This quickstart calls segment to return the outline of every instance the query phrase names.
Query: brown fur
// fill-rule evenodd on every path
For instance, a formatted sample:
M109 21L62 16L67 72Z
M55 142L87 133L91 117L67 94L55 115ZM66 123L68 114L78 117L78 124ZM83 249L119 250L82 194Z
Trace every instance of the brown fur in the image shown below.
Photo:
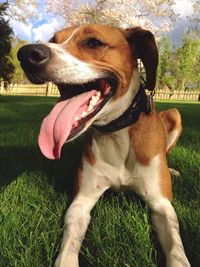
M181 133L181 117L176 109L158 113L152 106L152 112L147 115L142 113L135 124L110 134L106 134L96 129L88 133L86 141L85 150L77 175L75 190L75 197L67 212L65 219L64 235L60 251L54 267L79 267L78 255L82 241L87 229L90 219L90 213L95 204L104 192L111 187L117 189L131 189L145 200L152 210L152 221L166 256L166 266L171 267L190 266L185 253L179 233L179 227L176 214L170 202L172 198L172 191L171 178L167 164L166 154L172 149ZM61 45L48 45L52 52L47 65L51 66L51 80L67 83L84 83L101 78L106 79L110 73L117 78L118 84L114 97L107 102L104 110L83 128L82 133L94 122L98 125L105 125L120 116L129 106L140 87L139 73L137 69L137 59L141 59L146 72L146 89L155 90L156 72L158 61L158 55L154 37L152 33L139 27L125 30L114 27L93 24L77 27L71 27L58 32L50 41ZM90 38L97 39L97 43L89 42ZM84 65L85 71L82 78L80 74ZM64 69L60 76L59 68ZM48 73L48 66L43 71Z
M161 190L164 196L170 200L172 199L172 191L171 178L167 164L166 157L166 152L169 153L176 143L181 133L181 118L179 113L176 109L172 109L158 113L154 112L147 116L145 114L141 114L139 120L133 125L129 129L129 133L132 147L136 157L140 164L144 165L148 165L151 159L158 154L162 154L162 159L160 169L160 182ZM168 150L166 149L168 137L171 131L175 130L175 129L179 130L179 134L174 141L172 146Z
M160 185L163 196L170 200L171 202L172 198L172 186L171 177L169 172L169 168L168 168L166 159L165 155L162 155L162 159L160 167Z
M86 25L79 28L77 33L73 37L73 42L67 43L67 51L77 58L89 63L95 64L97 68L102 68L113 71L122 83L119 86L114 98L117 99L126 93L132 75L133 69L137 67L137 58L141 58L147 71L147 81L152 80L152 83L148 82L147 87L152 88L155 81L157 61L157 53L155 41L153 35L148 31L136 27L137 31L129 29L128 31L121 30L115 27L111 27L102 25ZM67 40L76 28L75 27L71 27L58 32L57 32L51 40L56 43L61 43ZM90 49L84 45L84 42L89 39L92 35L93 39L95 36L105 44L105 47L101 47L98 49ZM150 50L146 51L147 54L138 53L143 42L148 48L150 45ZM142 44L139 40L142 32Z
M48 41L51 42L59 44L65 41L72 33L76 28L77 27L69 27L67 28L66 28L60 31L56 32L54 36Z
M76 179L75 180L74 192L73 196L74 194L74 197L77 195L80 190L82 183L83 167L81 162L80 165L77 171Z
M71 27L63 30L56 33L52 40L54 43L63 43L72 36L73 41L67 42L67 51L74 56L82 61L90 63L101 69L110 70L115 73L119 81L118 88L113 100L117 100L125 94L128 88L132 74L133 69L137 67L137 59L141 59L146 70L147 88L153 90L155 85L156 75L156 69L158 61L158 55L154 37L150 32L138 27L133 29L121 30L117 28L100 25L85 25L78 28L75 33L76 27ZM139 120L133 125L129 127L129 133L131 145L137 160L142 165L147 166L152 158L158 154L163 155L163 160L160 172L162 193L170 200L172 196L171 189L171 180L165 157L169 133L177 127L181 134L181 120L178 112L176 109L158 113L155 111L149 115L141 114ZM87 136L86 144L84 153L84 157L90 165L95 166L96 160L95 155L92 149L92 131ZM90 49L83 44L91 37L100 40L106 45L97 49ZM79 169L77 187L80 186L81 169ZM179 134L172 146L168 149L167 154L175 144L180 134Z
M84 156L86 160L87 161L93 166L95 165L96 161L95 155L92 149L92 130L87 134L86 139L86 140L84 152Z
M139 120L129 128L129 133L132 147L137 159L141 165L148 165L151 159L158 154L163 153L165 154L166 150L165 132L161 121L157 112L155 111L148 115L146 115L143 113L141 114Z
M161 118L163 122L167 135L167 142L169 137L170 133L171 132L176 129L178 132L177 136L172 145L168 148L167 153L168 155L170 152L176 144L181 134L182 130L181 116L178 110L176 109L172 109L164 111L163 111L159 113L159 115Z

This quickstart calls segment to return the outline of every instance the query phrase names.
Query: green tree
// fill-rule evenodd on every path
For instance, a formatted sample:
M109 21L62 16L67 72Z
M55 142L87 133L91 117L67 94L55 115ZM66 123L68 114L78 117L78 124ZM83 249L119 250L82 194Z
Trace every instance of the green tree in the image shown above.
M178 52L177 54L178 48L175 46L174 46L171 52L171 76L172 86L173 90L181 89L179 87L179 81L178 77L180 76L180 69L179 65L180 67Z
M193 89L200 87L200 39L194 35L186 34L183 37L183 43L180 48L174 47L172 50L171 44L171 40L164 35L160 40L158 44L159 54L158 78L157 83L157 87L160 88L167 85L171 90L178 89L178 90Z
M159 56L158 75L158 87L162 87L165 85L166 85L171 89L173 86L172 82L171 69L171 64L172 66L171 59L171 53L172 55L171 48L171 40L164 35L161 38L160 42L158 44Z
M200 88L200 38L196 38L193 40L194 50L194 55L193 62L194 62L192 70L192 75L190 77L190 81L192 85L193 83L195 89L196 88Z
M20 48L21 47L26 44L27 44L26 42L17 38L14 38L12 42L11 59L11 61L15 68L15 71L12 78L12 83L28 83L28 81L24 74L24 73L20 65L20 63L18 59L17 58L17 53Z
M12 34L12 30L9 25L8 22L9 21L5 19L6 11L8 5L5 1L5 3L0 3L0 80L2 80L2 78L5 82L9 82L11 79L14 71L14 67L12 63L10 58L11 48Z
M178 81L179 81L178 85L179 89L180 89L184 90L188 84L193 83L195 79L196 75L195 71L194 70L198 66L196 66L199 54L199 47L198 43L199 43L198 39L195 39L190 36L186 34L184 34L183 39L183 43L182 47L177 50L177 54L179 61L179 66Z

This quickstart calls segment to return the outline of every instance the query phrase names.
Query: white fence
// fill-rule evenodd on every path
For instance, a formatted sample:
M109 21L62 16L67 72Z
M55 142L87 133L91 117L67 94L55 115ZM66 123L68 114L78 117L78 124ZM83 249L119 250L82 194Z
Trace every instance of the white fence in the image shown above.
M45 84L41 84L37 85L33 84L10 84L6 87L5 88L3 84L1 84L0 91L0 95L15 95L28 96L26 95L35 96L59 96L59 92L57 87L53 84L51 83L47 83Z
M0 95L24 95L37 96L59 96L59 92L57 88L54 84L50 83L42 84L43 85L27 84L18 84L10 85L9 84L7 88L4 87L3 83L1 83L0 88ZM155 99L158 100L171 100L192 101L196 101L194 102L200 101L200 90L177 91L172 92L167 90L156 90Z
M178 91L179 90L172 91L160 90L156 90L155 99L160 100L173 100L190 101L196 101L194 102L200 101L200 90L194 90Z

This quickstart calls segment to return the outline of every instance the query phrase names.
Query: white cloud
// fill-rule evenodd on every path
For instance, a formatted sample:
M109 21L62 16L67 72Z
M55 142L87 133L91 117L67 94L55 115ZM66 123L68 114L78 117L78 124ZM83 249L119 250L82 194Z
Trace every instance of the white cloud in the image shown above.
M14 35L19 36L20 36L21 39L27 40L31 41L32 39L32 25L29 25L22 22L18 22L20 21L10 19L10 21L9 22L13 30L14 34Z
M191 0L175 0L175 4L173 8L176 13L180 14L181 17L184 18L192 14L193 13L193 9Z
M44 4L40 4L39 8L37 9L32 5L25 5L25 7L21 6L17 6L13 3L10 7L9 13L7 17L15 35L24 40L31 42L39 41L46 42L54 33L56 31L60 30L64 25L65 21L63 18L46 12ZM17 17L24 18L26 22L19 21ZM30 14L34 14L37 16L30 16ZM13 16L14 13L17 16ZM25 1L22 3L25 4Z
M40 25L36 27L33 27L32 31L33 33L33 40L36 41L40 41L45 42L49 40L53 35L56 31L60 30L63 26L65 21L64 20L63 18L62 18L57 17L53 18L48 22Z
M24 40L31 42L39 41L44 42L48 41L53 35L54 33L64 27L65 21L62 17L56 17L46 16L46 19L45 16L47 14L41 13L40 15L39 13L39 18L33 21L29 21L29 23L24 23L19 21L15 19L9 18L9 22L13 30L14 34L15 35Z

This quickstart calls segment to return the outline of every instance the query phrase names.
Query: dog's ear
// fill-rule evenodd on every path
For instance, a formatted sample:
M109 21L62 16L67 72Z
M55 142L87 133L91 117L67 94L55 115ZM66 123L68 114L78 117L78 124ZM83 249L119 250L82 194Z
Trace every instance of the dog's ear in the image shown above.
M150 31L142 29L141 27L136 27L134 28L125 30L125 36L129 43L132 49L134 54L137 58L141 60L144 66L146 73L146 89L150 90L154 90L156 83L156 74L158 62L158 52L154 36Z

